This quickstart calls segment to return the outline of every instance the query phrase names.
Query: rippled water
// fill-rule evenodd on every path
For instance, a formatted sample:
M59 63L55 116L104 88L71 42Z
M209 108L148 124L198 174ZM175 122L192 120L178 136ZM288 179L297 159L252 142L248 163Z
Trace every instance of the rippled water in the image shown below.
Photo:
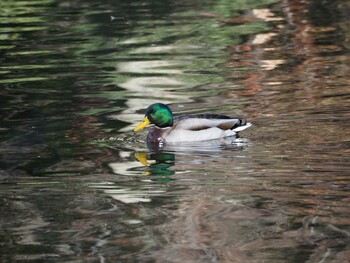
M349 19L350 1L279 1L275 0L251 1L69 1L42 0L18 1L2 0L0 20L0 117L0 257L2 262L347 262L350 257L349 156L350 136ZM131 130L142 119L144 108L156 101L168 103L175 113L197 113L212 112L245 117L254 124L237 138L199 143L147 147L145 140L146 131L136 135Z

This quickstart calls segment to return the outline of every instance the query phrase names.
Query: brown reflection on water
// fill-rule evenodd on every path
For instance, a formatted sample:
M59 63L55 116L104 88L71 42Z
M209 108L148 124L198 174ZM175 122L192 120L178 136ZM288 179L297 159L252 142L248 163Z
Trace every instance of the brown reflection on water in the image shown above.
M276 23L272 30L264 34L267 37L263 41L257 42L256 37L239 46L232 47L232 59L227 65L233 69L229 76L241 83L245 90L239 91L235 90L228 96L237 97L244 95L255 100L248 110L255 116L265 114L284 114L304 117L305 111L322 111L330 107L335 109L342 108L335 96L349 93L348 85L349 81L343 74L348 71L349 56L343 46L347 46L338 38L333 38L334 35L342 34L336 25L321 26L313 25L306 15L312 11L307 8L311 1L306 2L288 1L285 8L287 21ZM239 71L234 69L244 66L255 66L261 69L245 71ZM268 68L264 63L268 62ZM275 69L272 73L269 69Z
M279 262L285 259L287 250L292 262L302 262L308 259L319 260L330 255L339 260L345 260L347 257L349 234L347 227L349 223L347 202L350 196L348 192L346 172L341 168L336 172L334 164L327 167L331 172L326 171L324 166L320 166L319 170L315 169L315 164L323 158L313 161L307 157L294 160L287 153L278 157L276 152L265 157L260 156L259 163L255 163L256 157L249 156L253 152L262 150L252 146L248 153L229 157L230 151L223 151L221 157L196 157L197 165L186 164L187 157L177 156L176 164L171 168L176 171L174 184L189 186L189 189L173 192L178 198L178 209L171 212L175 219L155 228L167 239L164 247L155 255L159 262L179 262L186 259L192 262L209 262L216 260L223 262L260 262L261 258L268 259L273 262ZM190 174L180 172L191 170ZM334 251L335 247L339 248L340 252ZM219 170L225 166L227 170Z
M225 103L244 97L249 101L245 110L256 126L243 134L251 140L243 159L217 158L203 158L202 168L196 173L194 167L182 167L180 158L172 169L185 171L192 170L191 179L195 181L189 190L179 193L182 198L174 220L160 227L167 241L165 245L156 255L158 262L181 262L185 260L192 262L260 262L264 258L271 262L284 262L287 256L289 262L347 262L350 256L349 203L349 119L349 58L347 41L336 35L348 35L340 27L346 28L345 17L339 17L340 23L335 21L316 25L310 17L312 1L284 1L283 6L285 21L277 19L271 31L266 33L257 41L256 36L242 44L231 48L231 60L222 66L233 69L226 75L241 86L225 93ZM180 181L189 177L178 173L173 177ZM212 180L213 185L197 183ZM238 70L243 67L251 67L251 70ZM219 177L223 180L215 183L214 179ZM224 166L228 170L220 170Z

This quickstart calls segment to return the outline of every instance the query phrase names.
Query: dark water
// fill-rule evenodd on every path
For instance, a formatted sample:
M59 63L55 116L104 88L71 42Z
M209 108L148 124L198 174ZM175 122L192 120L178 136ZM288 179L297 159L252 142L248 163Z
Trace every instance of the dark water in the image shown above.
M350 128L350 55L350 1L279 1L275 0L229 1L67 1L43 0L19 1L1 0L0 5L0 117L0 262L323 262L349 262L350 254ZM155 101L167 102L176 113L221 113L245 117L255 125L240 134L242 138L166 147L162 149L146 148L145 133L134 134L131 129L141 120L144 109Z

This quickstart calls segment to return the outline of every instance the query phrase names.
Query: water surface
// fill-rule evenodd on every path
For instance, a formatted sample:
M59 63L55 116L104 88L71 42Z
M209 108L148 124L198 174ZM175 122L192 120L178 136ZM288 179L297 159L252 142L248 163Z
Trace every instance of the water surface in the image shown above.
M346 262L350 256L349 133L349 1L237 1L74 1L37 0L33 1L6 1L1 1L0 32L0 99L1 105L0 158L0 258L2 262L324 262ZM131 130L142 119L145 108L156 100L168 104L177 113L200 113L211 112L245 117L255 125L242 133L239 138L188 144L146 147L146 131L135 135Z

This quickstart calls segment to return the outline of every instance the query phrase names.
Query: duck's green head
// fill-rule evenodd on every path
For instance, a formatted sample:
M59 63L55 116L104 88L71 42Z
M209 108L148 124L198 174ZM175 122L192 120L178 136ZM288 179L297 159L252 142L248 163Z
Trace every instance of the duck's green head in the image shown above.
M170 127L173 125L173 116L172 112L168 106L164 104L158 103L156 103L151 105L146 109L145 116L143 120L134 130L135 132L143 129L150 124L155 124L156 126L161 128Z

